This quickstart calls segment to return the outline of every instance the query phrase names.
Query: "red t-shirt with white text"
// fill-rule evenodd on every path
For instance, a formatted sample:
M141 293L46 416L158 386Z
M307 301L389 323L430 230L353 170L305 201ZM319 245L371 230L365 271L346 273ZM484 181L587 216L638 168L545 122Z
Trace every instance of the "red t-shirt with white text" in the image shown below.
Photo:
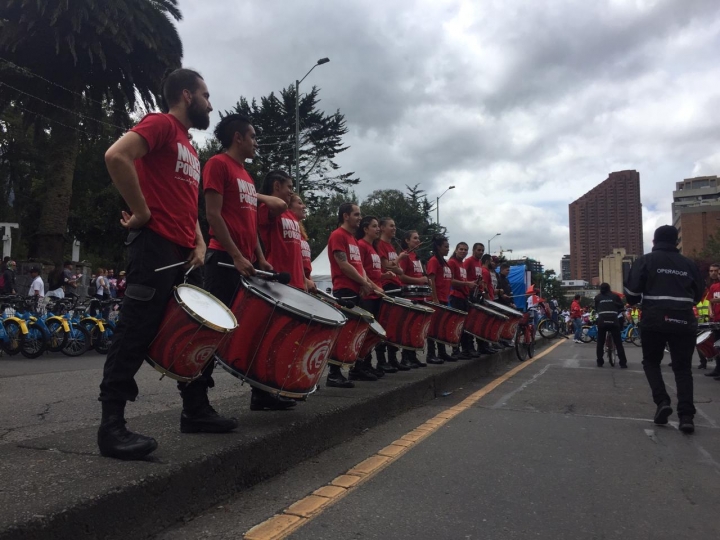
M470 256L463 261L463 267L466 269L468 280L475 282L481 277L482 273L482 266L481 261L473 256Z
M706 296L708 300L715 298L720 298L720 282L715 282L710 285ZM710 304L712 309L711 313L713 322L720 322L720 302L715 304Z
M398 256L393 245L381 239L377 241L376 250L381 259L387 259L391 263L397 263ZM402 286L402 282L396 277L391 279L382 279L382 285L384 286L390 284L400 287Z
M303 263L303 267L304 273L306 278L310 279L312 271L312 267L311 250L308 242L304 238L301 242L301 250Z
M423 269L421 261L417 258L417 254L414 252L409 252L407 256L400 259L400 266L403 271L408 277L415 278L420 278L424 277Z
M447 304L449 300L449 296L451 285L451 281L453 277L451 268L446 264L440 264L442 263L434 256L429 259L427 266L427 273L429 277L434 275L436 292L440 304Z
M146 226L162 237L182 247L195 248L196 226L198 215L198 193L201 170L197 154L188 137L188 131L182 123L170 114L151 113L147 115L131 130L144 138L148 146L148 154L135 161L141 190L151 213L151 217Z
M332 232L328 240L328 253L331 269L331 274L333 290L337 290L345 288L353 291L359 293L361 285L355 281L347 277L343 272L335 258L334 253L338 251L345 253L348 261L357 271L362 276L364 275L363 264L360 249L356 240L350 232L339 226L335 231Z
M294 214L287 209L281 216L271 217L267 204L261 203L258 208L258 228L264 249L264 254L268 262L272 265L275 272L288 272L291 277L290 285L305 291L305 277L303 265L301 242L302 238L298 221Z
M209 159L204 168L202 178L204 191L212 190L223 196L221 215L228 229L231 238L242 254L246 258L252 263L256 260L257 234L257 195L254 182L243 165L226 154L218 154ZM228 251L214 236L214 230L210 228L211 239L208 248L217 250Z
M363 239L357 241L360 250L361 258L366 275L373 283L379 287L381 287L381 279L382 269L380 256L377 253L372 245ZM370 299L380 298L379 296L373 293L366 298Z
M461 281L467 281L467 272L460 261L456 257L452 256L448 262L448 264L452 272L452 278ZM469 295L469 291L467 286L459 286L461 287L452 286L451 289L450 296L467 299Z
M495 299L494 289L492 281L491 271L488 268L482 267L482 280L485 285L485 289L487 293L489 300L494 301Z

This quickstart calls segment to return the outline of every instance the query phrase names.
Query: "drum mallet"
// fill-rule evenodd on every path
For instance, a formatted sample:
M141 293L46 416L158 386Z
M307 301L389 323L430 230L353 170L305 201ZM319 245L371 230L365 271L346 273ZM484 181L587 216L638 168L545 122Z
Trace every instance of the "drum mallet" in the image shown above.
M269 272L255 269L255 273L256 275L265 279L269 281L276 281L279 283L287 285L291 282L291 277L289 273L285 272L275 273L277 272ZM233 264L218 262L218 266L229 268L236 268Z

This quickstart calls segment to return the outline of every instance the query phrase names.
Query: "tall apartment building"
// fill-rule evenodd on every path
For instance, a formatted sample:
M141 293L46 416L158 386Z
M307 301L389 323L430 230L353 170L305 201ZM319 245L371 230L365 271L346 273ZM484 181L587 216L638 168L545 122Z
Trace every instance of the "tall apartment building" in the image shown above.
M720 230L720 184L717 176L707 176L687 179L676 183L676 189L673 193L673 202L672 207L673 225L679 230L679 248L682 253L688 256L697 255L704 249L710 236L717 238Z
M567 254L562 256L561 263L561 278L563 281L567 281L571 279L570 260L570 256L571 255Z
M572 280L584 280L594 284L599 278L598 272L600 259L613 252L613 248L623 248L629 255L641 255L643 251L642 226L642 208L640 200L640 181L639 174L635 169L610 173L607 179L569 205L570 252L570 271Z

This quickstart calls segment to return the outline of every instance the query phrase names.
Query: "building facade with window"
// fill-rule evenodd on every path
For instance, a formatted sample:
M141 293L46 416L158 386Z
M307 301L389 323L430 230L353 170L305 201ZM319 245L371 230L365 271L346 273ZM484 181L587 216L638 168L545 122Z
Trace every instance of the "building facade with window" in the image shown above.
M690 257L698 255L706 246L710 235L717 239L720 228L720 184L717 176L705 176L687 179L676 183L676 188L673 192L672 214L673 218L673 225L679 230L679 242L678 247L683 254Z

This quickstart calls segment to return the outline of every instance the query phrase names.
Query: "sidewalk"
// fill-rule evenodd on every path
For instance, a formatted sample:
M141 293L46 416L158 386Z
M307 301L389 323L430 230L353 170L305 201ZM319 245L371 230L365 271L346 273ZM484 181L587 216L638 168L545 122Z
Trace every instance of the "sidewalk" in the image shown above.
M179 434L179 407L159 412L146 412L130 420L130 428L156 437L160 446L148 461L125 462L99 457L95 442L97 424L0 445L0 540L59 538L146 538L177 522L199 513L239 491L283 471L404 411L461 387L469 380L503 371L517 362L513 348L494 355L388 375L376 383L358 383L355 389L324 388L291 411L252 413L248 409L248 389L230 376L224 394L233 396L212 400L218 409L238 417L241 426L235 433L186 435ZM83 402L72 407L97 410L97 402ZM163 381L164 385L175 388L173 381ZM539 340L538 349L547 343Z

